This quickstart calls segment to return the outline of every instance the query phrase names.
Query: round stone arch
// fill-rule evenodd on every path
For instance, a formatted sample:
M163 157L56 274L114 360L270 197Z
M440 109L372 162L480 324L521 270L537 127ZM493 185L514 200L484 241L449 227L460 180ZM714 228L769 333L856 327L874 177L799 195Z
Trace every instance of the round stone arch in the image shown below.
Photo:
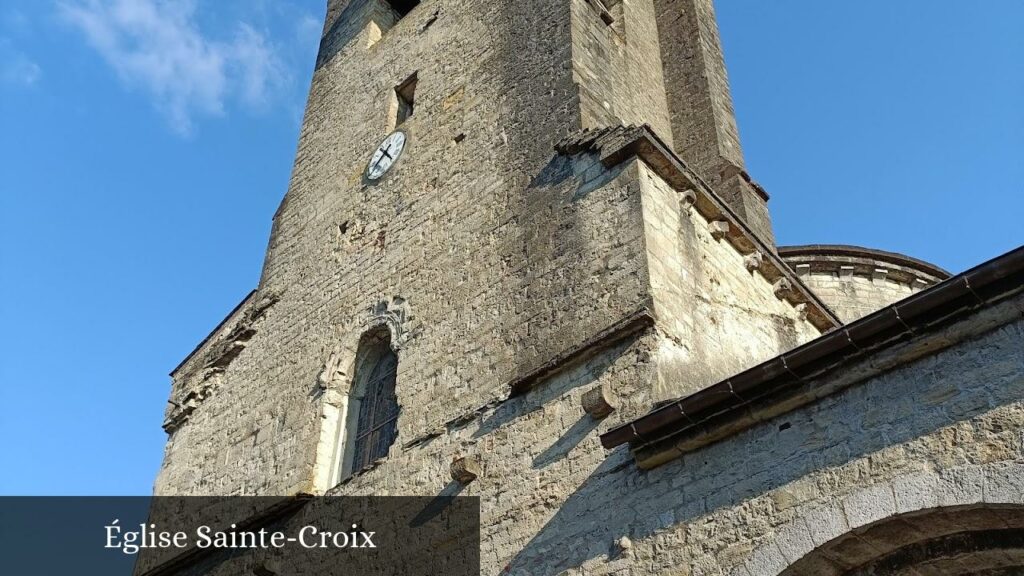
M385 333L393 351L399 354L410 338L408 309L403 298L395 298L379 302L370 308L350 326L342 331L340 341L328 357L318 379L319 424L320 428L314 459L311 493L322 494L337 485L337 471L341 466L339 448L345 441L345 436L354 423L348 421L350 398L361 361L360 357L361 345L366 338Z
M835 500L808 502L799 508L793 520L776 530L776 537L755 549L744 564L731 571L730 576L847 576L940 574L945 575L987 574L996 575L1024 573L1024 461L1016 460L908 474L861 488Z

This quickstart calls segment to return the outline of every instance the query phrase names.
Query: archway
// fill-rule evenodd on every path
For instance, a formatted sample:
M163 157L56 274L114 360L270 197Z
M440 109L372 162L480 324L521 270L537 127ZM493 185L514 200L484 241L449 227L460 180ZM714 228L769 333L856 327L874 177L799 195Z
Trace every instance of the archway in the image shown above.
M935 508L892 516L858 528L819 546L785 569L780 576L924 576L998 576L1024 574L1024 506L1012 504L978 504Z

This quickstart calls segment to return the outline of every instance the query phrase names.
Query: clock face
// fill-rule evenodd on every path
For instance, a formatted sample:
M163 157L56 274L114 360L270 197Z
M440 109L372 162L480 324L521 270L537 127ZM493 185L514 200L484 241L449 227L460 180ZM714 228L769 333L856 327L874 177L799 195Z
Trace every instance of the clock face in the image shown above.
M370 180L376 180L382 177L394 164L403 151L406 141L406 137L404 133L400 131L396 131L387 137L374 153L369 163L367 170L367 178Z

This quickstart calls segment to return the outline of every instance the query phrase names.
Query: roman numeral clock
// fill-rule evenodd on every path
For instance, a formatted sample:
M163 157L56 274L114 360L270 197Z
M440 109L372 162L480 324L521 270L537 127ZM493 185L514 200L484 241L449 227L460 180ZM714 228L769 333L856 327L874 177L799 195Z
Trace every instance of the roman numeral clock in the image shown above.
M406 135L401 131L395 131L384 140L373 154L368 165L366 175L369 181L376 181L385 175L397 161L399 157L404 149L406 142Z

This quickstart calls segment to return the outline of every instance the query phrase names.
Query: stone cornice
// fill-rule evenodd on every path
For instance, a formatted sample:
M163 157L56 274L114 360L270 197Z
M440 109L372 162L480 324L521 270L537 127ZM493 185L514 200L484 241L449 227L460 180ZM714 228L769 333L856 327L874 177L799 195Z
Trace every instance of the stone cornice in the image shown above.
M842 276L848 274L872 278L883 278L920 288L930 286L949 278L950 274L945 270L927 262L901 254L856 246L840 245L807 245L799 246L779 247L778 254L800 275L804 273L830 273Z

